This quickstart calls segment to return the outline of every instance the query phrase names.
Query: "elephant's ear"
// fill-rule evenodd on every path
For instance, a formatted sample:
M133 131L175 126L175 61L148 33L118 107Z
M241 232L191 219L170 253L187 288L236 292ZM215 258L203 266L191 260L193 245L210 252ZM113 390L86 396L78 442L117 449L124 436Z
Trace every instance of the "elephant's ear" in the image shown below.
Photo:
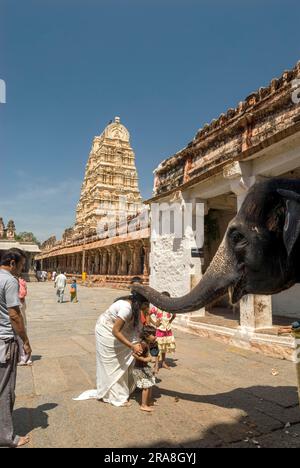
M290 257L291 253L297 240L300 235L300 194L293 191L279 189L278 192L286 201L286 210L285 223L283 237L287 252Z

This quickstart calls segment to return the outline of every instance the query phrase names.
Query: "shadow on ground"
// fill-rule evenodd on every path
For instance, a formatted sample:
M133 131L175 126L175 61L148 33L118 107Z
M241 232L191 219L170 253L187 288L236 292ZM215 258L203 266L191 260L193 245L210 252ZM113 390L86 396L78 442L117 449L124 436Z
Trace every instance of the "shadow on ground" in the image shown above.
M42 360L42 356L40 355L33 355L32 354L31 359L33 362Z
M232 447L236 448L279 447L293 448L300 447L300 411L296 387L286 386L273 387L269 386L253 386L246 388L238 388L225 393L206 395L189 394L156 387L153 394L157 401L164 395L174 399L180 404L180 400L183 400L211 405L212 412L218 413L218 408L235 409L242 410L245 416L237 416L233 422L229 423L222 421L218 424L212 423L208 428L203 426L203 420L207 420L207 414L210 410L206 405L205 409L199 405L199 426L195 425L195 429L189 438L176 443L165 440L161 440L158 444L145 446L145 448L187 448ZM135 397L139 402L140 395L136 392Z
M48 421L48 416L47 412L59 406L55 403L48 403L39 406L36 408L20 408L14 411L13 416L15 433L23 436L38 428L45 429L49 426Z

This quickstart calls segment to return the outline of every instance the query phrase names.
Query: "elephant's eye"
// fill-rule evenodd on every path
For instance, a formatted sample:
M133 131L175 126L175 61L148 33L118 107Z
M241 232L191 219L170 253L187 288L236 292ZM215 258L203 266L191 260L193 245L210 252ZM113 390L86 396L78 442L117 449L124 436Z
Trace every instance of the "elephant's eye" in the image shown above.
M245 238L243 234L238 231L233 231L231 234L231 239L234 244L237 244L243 241L245 241Z

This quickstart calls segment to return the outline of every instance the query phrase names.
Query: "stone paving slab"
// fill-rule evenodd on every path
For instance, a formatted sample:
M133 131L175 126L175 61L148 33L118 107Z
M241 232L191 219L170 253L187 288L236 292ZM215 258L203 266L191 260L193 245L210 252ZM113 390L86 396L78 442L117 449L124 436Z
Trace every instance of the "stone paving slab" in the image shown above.
M125 293L116 290L79 287L80 304L57 304L54 287L51 283L29 283L28 311L29 333L32 341L34 361L33 368L18 368L16 411L14 415L16 431L22 435L31 432L32 440L27 448L44 447L138 447L159 448L174 447L191 448L214 447L300 447L300 411L297 398L295 369L291 362L274 359L196 336L176 331L177 352L170 362L171 370L160 369L154 394L159 404L152 415L139 411L140 392L136 392L131 399L133 405L129 408L115 408L96 400L76 402L71 399L81 392L95 387L95 353L94 330L97 318L116 297ZM277 376L271 375L274 368L279 372ZM291 427L285 431L285 423L290 423Z

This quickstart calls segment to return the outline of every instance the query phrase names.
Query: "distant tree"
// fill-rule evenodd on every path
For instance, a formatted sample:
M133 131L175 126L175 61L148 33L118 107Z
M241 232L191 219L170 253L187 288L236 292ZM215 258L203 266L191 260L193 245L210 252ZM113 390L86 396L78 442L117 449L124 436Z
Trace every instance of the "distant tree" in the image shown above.
M36 244L40 245L40 243L32 232L22 232L20 233L19 233L15 236L15 240L19 241L36 243Z

